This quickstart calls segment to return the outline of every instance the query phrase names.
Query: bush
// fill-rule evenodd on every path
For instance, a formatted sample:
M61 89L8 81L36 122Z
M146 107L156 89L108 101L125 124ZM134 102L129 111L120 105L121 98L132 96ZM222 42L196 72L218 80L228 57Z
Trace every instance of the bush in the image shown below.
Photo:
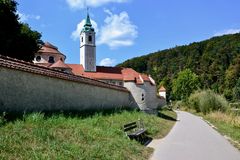
M240 109L240 102L235 102L237 103L231 103L229 104L230 108L236 109Z
M235 101L239 101L240 97L240 77L237 81L237 82L234 88L233 89L233 93L234 99Z
M188 107L195 109L197 112L201 112L205 114L210 112L213 111L225 111L228 107L228 103L226 99L221 95L219 95L210 90L204 90L202 91L198 91L190 95L189 99L188 100Z
M173 105L173 108L176 109L186 110L187 108L186 107L186 103L183 101L175 101Z

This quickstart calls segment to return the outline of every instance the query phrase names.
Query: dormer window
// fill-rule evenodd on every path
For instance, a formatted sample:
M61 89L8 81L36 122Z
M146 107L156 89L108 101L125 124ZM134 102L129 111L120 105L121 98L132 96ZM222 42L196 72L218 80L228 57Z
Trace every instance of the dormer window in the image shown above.
M54 63L55 61L53 56L50 56L48 62L50 63Z
M92 36L89 36L88 39L89 42L92 42Z
M41 56L37 56L36 59L37 63L38 62L41 60Z

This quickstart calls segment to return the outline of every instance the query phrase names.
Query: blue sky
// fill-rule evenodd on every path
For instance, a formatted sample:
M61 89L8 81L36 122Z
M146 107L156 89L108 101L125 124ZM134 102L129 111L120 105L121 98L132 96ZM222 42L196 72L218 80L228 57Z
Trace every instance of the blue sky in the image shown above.
M201 41L217 35L228 34L240 32L240 0L17 0L18 4L18 12L22 21L28 23L32 29L39 31L42 35L42 40L50 42L59 48L59 50L67 56L66 63L80 63L79 44L78 34L83 21L86 17L86 6L90 7L90 16L97 31L97 64L106 65L115 65L133 57L140 56L160 50L166 49L180 45Z

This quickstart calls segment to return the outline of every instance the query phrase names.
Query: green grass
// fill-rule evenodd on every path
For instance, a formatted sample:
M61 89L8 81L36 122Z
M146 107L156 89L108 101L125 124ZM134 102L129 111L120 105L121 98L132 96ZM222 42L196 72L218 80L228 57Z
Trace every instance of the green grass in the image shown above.
M189 112L202 117L206 120L213 124L217 129L218 132L231 138L230 142L237 148L240 150L240 113L236 111L229 111L225 112L217 111L206 114L204 114L200 112L196 112L195 110L185 107L181 108L181 109Z
M206 115L203 115L204 118L209 121L214 125L218 128L217 129L221 134L226 135L232 139L233 141L234 139L233 145L239 149L240 151L240 116L230 113L216 112L211 113ZM238 143L235 143L236 142Z
M175 122L176 114L171 111L161 111L160 117L155 116L136 111L121 111L107 114L99 113L89 116L69 115L57 114L49 116L45 116L44 114L36 113L24 116L24 118L8 122L1 121L0 132L0 159L102 159L106 160L111 159L147 159L153 151L153 149L145 147L133 140L129 140L123 132L121 127L125 124L138 119L142 119L149 133L149 136L155 138L163 138L170 130Z

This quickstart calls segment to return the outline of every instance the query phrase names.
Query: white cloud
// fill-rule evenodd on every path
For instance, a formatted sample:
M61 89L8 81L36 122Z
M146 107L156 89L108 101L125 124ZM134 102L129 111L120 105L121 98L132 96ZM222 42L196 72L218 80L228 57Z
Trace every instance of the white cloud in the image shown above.
M72 32L71 37L73 40L78 40L80 35L81 30L82 30L86 20L85 19L83 20L77 24L76 30ZM93 28L95 29L96 35L98 32L98 28L97 23L93 20L91 20L91 24L92 22Z
M26 22L30 19L39 20L41 17L39 15L35 15L25 14L18 11L17 10L17 14L18 14L20 19L18 20L21 22Z
M76 9L82 9L88 7L97 7L110 3L123 3L128 1L130 0L66 0L67 3L71 8Z
M110 11L108 10L104 10L107 15L107 16L104 21L104 25L100 27L100 30L98 27L97 23L93 20L91 18L91 22L94 28L96 33L97 45L101 45L104 44L108 45L111 49L115 49L119 47L126 46L130 46L134 44L134 40L137 36L138 35L137 28L130 20L128 15L127 12L122 12L118 15L119 14L114 14ZM71 37L74 40L78 40L80 35L80 33L85 23L85 19L83 20L77 24L76 30L72 32Z
M120 15L114 14L109 10L105 10L105 11L108 15L105 19L104 21L105 23L101 28L99 32L99 37L97 43L98 45L105 44L109 46L109 47L113 49L116 48L123 46L129 46L134 44L134 40L137 36L138 35L137 28L130 20L128 15L127 12L124 11L119 14Z
M229 29L225 30L215 33L214 36L219 36L223 35L232 34L239 33L240 31L240 29Z
M115 64L115 59L105 58L100 61L100 66L113 66L114 62Z

